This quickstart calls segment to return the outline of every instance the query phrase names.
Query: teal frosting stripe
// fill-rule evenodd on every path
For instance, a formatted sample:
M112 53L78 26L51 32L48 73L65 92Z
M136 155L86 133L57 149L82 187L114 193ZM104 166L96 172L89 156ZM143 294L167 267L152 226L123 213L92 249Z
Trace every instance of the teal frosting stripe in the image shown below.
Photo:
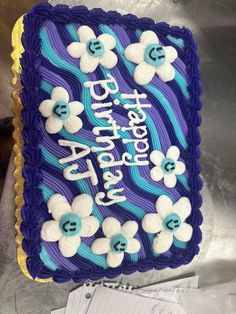
M185 242L180 241L174 237L173 240L174 245L179 248L184 249L188 248L187 247L187 243Z
M151 248L153 244L154 238L157 236L155 234L147 233L149 240ZM156 253L153 249L152 247L152 251L152 252L155 257L159 256L161 254Z
M54 86L47 82L43 80L41 82L40 88L50 94L51 94L52 90Z
M134 204L127 201L126 201L119 203L119 206L125 209L130 212L136 216L140 219L144 219L143 218L145 215L145 211L136 205L134 205Z
M134 263L138 261L139 259L138 253L131 253L133 254L129 254L129 255L131 262L135 262Z
M182 49L184 48L184 40L181 38L177 38L170 35L167 35L167 38L173 43L177 46Z
M65 25L65 26L67 30L70 34L72 39L75 41L79 41L79 37L77 32L73 24L70 23L70 24Z
M42 244L40 255L39 253L39 255L41 260L45 266L51 270L55 271L55 270L59 269L58 268L57 264L53 261L52 260L50 256L48 254L46 250Z
M45 185L46 184L41 183L39 186L39 187L42 192L43 198L45 203L47 203L47 202L49 199L55 192Z
M182 175L178 175L177 178L185 188L187 191L190 191L189 183L188 182L188 178L187 180L186 176Z
M91 250L88 246L83 243L81 243L79 248L77 252L80 256L85 258L95 264L103 268L103 269L107 269L108 267L105 257L101 255L97 255L91 251Z
M136 216L141 219L144 217L145 213L146 212L137 206L127 201L120 203L120 206L129 211ZM78 141L78 135L68 134L64 131L61 131L62 134L63 132L63 136L70 140ZM79 142L86 145L91 147L93 144L92 142L88 143L88 141L82 138L79 138ZM134 153L132 154L136 153L130 149L131 150L128 150L131 154ZM105 171L103 172L110 170L107 168L102 170ZM134 178L136 175L136 171L134 171ZM137 170L139 169L136 167L131 167L134 168ZM144 183L142 180L142 185L144 185ZM133 148L131 144L130 147L132 147ZM137 175L139 175L138 173Z
M190 98L189 92L188 91L188 87L187 83L185 79L180 72L176 69L175 70L175 80L180 88L183 94L187 100Z

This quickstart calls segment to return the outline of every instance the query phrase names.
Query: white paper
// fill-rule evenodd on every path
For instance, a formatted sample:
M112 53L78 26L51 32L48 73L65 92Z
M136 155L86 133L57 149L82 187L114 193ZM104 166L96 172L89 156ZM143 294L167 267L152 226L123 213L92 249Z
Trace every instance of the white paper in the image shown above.
M136 290L140 289L145 290L154 290L162 288L198 288L199 280L199 276L197 275L198 276L193 276L179 279L168 281L160 283L153 284L149 285L139 288L135 289Z
M128 313L143 314L187 314L187 313L180 304L170 303L136 295L119 290L111 289L101 286L97 286L96 290L94 294L91 302L88 309L87 314L124 314Z
M134 289L129 285L127 286L120 283L109 281L95 284L89 283L71 292L68 299L67 307L53 311L52 314L107 314L120 314L119 307L125 305L122 314L131 313L139 314L142 311L147 311L142 313L150 313L154 314L159 313L169 313L207 314L211 313L218 314L232 314L236 313L236 284L232 283L227 283L198 289L198 276L190 277L156 284ZM111 294L110 290L115 291L120 290L125 293L125 297L117 294ZM101 296L100 288L98 289L98 285L106 285L105 290ZM139 306L136 298L141 298L144 308ZM114 295L119 298L113 302L111 298ZM99 309L98 304L103 312L98 312ZM153 307L150 310L150 303ZM146 308L147 298L148 304ZM109 304L108 310L106 308ZM116 289L113 290L108 288ZM103 308L105 306L105 311Z
M184 308L188 310L188 314L197 314L201 313L202 314L232 314L236 312L232 312L230 308L226 309L228 297L227 295L222 295L219 297L209 292L199 290L198 290L194 293L187 293L183 295L182 302Z
M89 282L90 283L85 284L82 286L71 292L70 292L67 303L66 310L65 314L85 314L89 305L95 290L95 289L98 285L102 285L113 289L117 289L121 290L132 291L132 287L131 285L127 286L118 282L105 281L100 283L95 283L93 284Z
M141 289L135 292L136 295L145 296L151 298L157 299L158 300L162 300L162 301L175 303L182 304L183 295L190 292L190 289L188 288L174 288L170 289L163 289L150 291L146 290L141 290ZM196 290L198 289L193 289Z
M71 292L70 292L67 303L66 310L65 314L85 314L92 297L95 290L96 286L88 285L89 286L83 285L77 289Z
M133 291L134 294L148 297L153 298L164 301L169 302L181 303L182 297L185 292L189 292L191 288L191 291L198 288L199 276L193 276L191 277L183 278L171 281L163 282L164 283L159 283L135 289Z
M198 288L198 276L194 276L192 277L184 278L172 281L150 285L140 288L132 290L133 287L130 285L126 285L116 282L106 281L99 283L108 287L117 289L122 290L143 296L150 297L164 301L179 303L180 299L179 290L178 291L174 288ZM91 285L93 284L89 283L78 288L70 293L68 299L66 308L60 309L52 312L52 314L85 314L91 301L93 295L97 284Z

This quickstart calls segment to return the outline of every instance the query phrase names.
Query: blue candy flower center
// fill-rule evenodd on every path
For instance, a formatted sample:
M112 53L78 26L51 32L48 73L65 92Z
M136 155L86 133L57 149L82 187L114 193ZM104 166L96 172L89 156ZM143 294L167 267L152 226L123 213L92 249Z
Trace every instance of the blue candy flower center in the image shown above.
M176 214L173 214L175 213L169 215L164 219L163 224L164 228L169 231L172 232L174 232L179 229L180 225L181 225L181 221L180 217Z
M171 173L175 170L176 166L175 162L170 158L165 158L162 162L161 167L164 173L169 174Z
M145 61L149 64L154 65L152 66L158 67L162 65L165 61L165 52L163 48L163 47L158 44L149 44L145 50L144 57Z
M120 253L125 251L127 248L128 243L126 238L123 235L119 234L112 237L110 244L111 250L116 253Z
M60 229L63 235L70 237L73 236L77 235L80 232L81 228L81 220L77 214L73 213L69 213L64 215L63 215L59 223Z
M68 103L66 103L66 102L62 100L58 100L54 105L53 110L53 115L57 117L59 119L63 120L68 118L70 114L70 109L68 105Z
M87 46L87 50L90 55L96 57L101 57L104 53L104 46L102 42L98 39L92 39L88 41Z

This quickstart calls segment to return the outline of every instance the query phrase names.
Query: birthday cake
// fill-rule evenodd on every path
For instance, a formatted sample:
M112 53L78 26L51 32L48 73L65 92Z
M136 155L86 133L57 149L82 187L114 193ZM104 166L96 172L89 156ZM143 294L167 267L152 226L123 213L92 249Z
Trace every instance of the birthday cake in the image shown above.
M17 39L13 45L18 52L20 90L13 95L15 102L15 176L18 258L22 270L28 277L44 282L52 280L56 282L95 280L105 277L113 278L121 274L130 274L136 271L144 272L153 268L158 270L168 267L174 268L189 263L198 252L201 239L200 223L202 223L200 190L202 185L199 177L200 167L198 162L200 138L198 128L200 121L198 113L201 107L198 62L195 43L188 28L171 27L165 23L156 23L148 18L138 18L130 13L123 16L114 11L105 12L101 9L89 10L83 6L69 8L63 5L52 6L45 3L36 6L17 23Z

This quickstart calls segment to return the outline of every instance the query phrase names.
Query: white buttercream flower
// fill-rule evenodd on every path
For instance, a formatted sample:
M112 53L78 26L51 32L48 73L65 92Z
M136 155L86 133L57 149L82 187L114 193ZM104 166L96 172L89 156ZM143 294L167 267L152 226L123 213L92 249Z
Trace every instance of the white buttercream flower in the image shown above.
M184 222L186 218L190 215L191 211L191 205L189 199L186 197L181 197L174 205L170 198L162 194L157 200L156 205L157 213L150 213L146 214L142 222L142 226L145 231L149 233L159 233L155 238L153 242L153 248L155 252L160 254L168 251L171 246L173 242L174 237L180 241L187 242L191 239L193 230L191 225Z
M120 222L116 219L112 217L107 217L104 221L102 226L103 232L106 238L100 238L95 240L92 245L91 250L96 254L104 254L108 253L107 256L107 262L110 267L116 267L121 264L124 257L124 253L137 253L140 249L140 243L137 239L133 238L136 233L138 229L138 224L134 221L128 221L121 226Z
M51 99L48 99L41 102L39 106L39 110L43 116L43 117L47 118L45 125L46 131L51 134L57 133L64 127L70 133L74 133L81 129L83 125L82 121L77 115L84 111L84 107L82 103L78 101L69 102L69 95L67 91L62 87L54 87L51 94Z
M94 235L99 228L99 224L98 220L93 216L89 216L92 212L93 208L93 200L91 196L86 194L82 194L74 198L71 206L63 195L59 194L54 194L49 200L47 204L49 213L51 213L54 220L46 221L42 226L41 233L41 237L44 241L53 242L59 241L59 249L62 255L66 257L70 257L76 254L81 242L81 237L90 237Z
M175 48L171 46L164 47L159 44L159 40L157 36L154 32L149 30L142 33L140 39L140 43L135 43L128 46L125 51L125 57L130 61L139 65L135 69L134 75L134 79L138 84L143 85L148 84L153 78L156 73L162 81L166 82L174 79L175 75L175 69L171 64L177 58L178 54Z
M172 188L176 185L177 180L176 175L180 175L184 173L185 171L185 165L182 161L178 161L180 154L179 148L176 146L170 146L165 156L162 152L158 151L153 151L150 155L150 159L155 166L151 169L150 174L151 178L155 181L159 181L163 179L164 177L164 183L167 187Z
M72 42L67 48L68 53L74 58L80 58L80 67L81 71L85 73L89 73L94 72L99 64L106 68L110 69L114 67L117 63L118 59L115 53L110 50L115 49L116 43L114 37L108 34L102 34L97 37L94 32L90 27L84 25L79 28L77 32L80 40L80 42Z

